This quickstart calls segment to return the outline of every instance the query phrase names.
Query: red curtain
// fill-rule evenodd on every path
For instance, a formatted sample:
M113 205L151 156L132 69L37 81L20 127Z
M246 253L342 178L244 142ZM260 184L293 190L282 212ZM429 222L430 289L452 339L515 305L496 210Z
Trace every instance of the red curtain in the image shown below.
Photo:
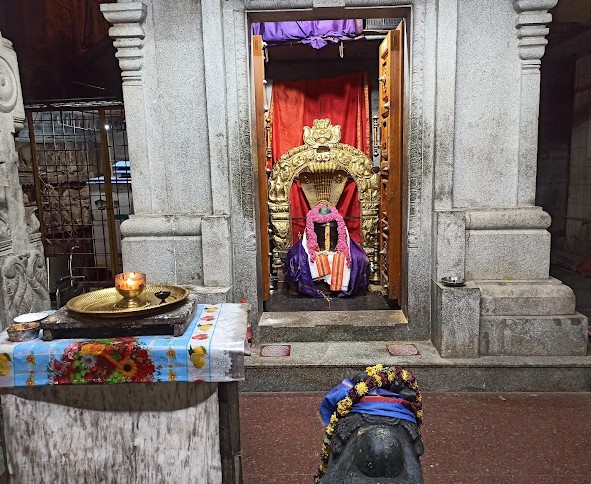
M370 152L369 131L369 79L366 71L343 76L300 81L277 81L273 83L271 108L272 130L272 157L269 168L284 154L291 149L303 144L303 126L312 126L314 119L329 118L332 124L341 126L341 142L355 147L369 156ZM349 180L337 205L337 209L345 219L351 238L356 241L360 242L360 206L355 183ZM295 243L305 227L305 216L309 208L300 184L297 180L291 187L290 196L293 242Z
M369 94L368 73L362 72L342 76L300 81L273 81L271 113L272 125L272 157L271 165L291 149L303 144L303 126L312 126L314 119L329 118L333 125L341 125L341 142L355 147L369 156Z

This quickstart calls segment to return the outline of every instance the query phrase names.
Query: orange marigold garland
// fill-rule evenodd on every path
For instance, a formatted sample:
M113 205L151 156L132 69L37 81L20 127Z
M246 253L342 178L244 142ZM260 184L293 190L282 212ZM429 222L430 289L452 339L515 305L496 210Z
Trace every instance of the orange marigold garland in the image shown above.
M413 402L409 402L411 408L416 418L417 423L420 427L423 419L422 396L414 375L412 371L404 369L398 366L394 367L386 367L380 364L365 369L368 378L361 382L356 383L348 392L348 396L340 400L337 404L337 408L330 418L330 422L325 428L325 434L322 449L320 454L321 458L321 462L317 473L314 477L314 482L318 484L326 471L331 452L331 441L337 424L339 419L349 414L353 405L358 402L373 389L391 385L397 381L400 385L405 384L416 393L416 400Z

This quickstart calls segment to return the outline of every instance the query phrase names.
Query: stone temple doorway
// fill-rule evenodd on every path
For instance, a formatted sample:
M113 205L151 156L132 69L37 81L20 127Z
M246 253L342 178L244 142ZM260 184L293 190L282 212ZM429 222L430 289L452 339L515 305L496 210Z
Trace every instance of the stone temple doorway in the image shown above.
M396 17L317 21L290 21L252 23L251 30L252 69L257 141L258 190L263 296L266 311L339 311L400 309L403 301L403 248L406 242L403 219L404 179L404 141L403 132L405 41L407 24L403 19L404 9L395 9ZM300 268L299 261L293 262L293 248L306 240L306 219L320 201L334 207L345 223L352 244L357 243L367 257L367 286L360 290L356 288L354 263L348 289L341 291L316 279L312 291L301 290L312 285L312 280L293 282L293 271L284 272L284 266ZM335 245L338 237L334 221L332 232Z
M546 386L535 382L562 382L563 366L549 369L546 356L587 357L587 319L576 313L571 289L549 277L549 216L535 204L535 165L540 73L549 11L556 1L516 0L512 2L393 0L383 7L384 0L263 0L154 2L102 4L120 60L134 192L134 213L122 226L123 266L173 284L194 284L207 302L248 300L254 341L291 344L291 363L302 362L312 370L305 381L318 383L333 375L380 361L402 363L386 353L389 342L427 342L420 355L431 354L442 372L423 371L434 382L449 382L449 360L457 358L457 388L519 388L525 390ZM260 238L268 230L269 216L259 202L257 187L265 189L264 166L253 154L266 148L263 123L255 123L254 91L262 85L253 82L249 42L252 22L351 18L359 15L363 18L406 18L410 59L403 88L402 242L400 306L407 321L378 326L375 311L346 311L312 329L304 317L290 326L264 321L263 263L270 251ZM269 368L273 385L259 388L276 389L278 360L259 358L255 343L248 378L260 367ZM460 277L466 282L462 287L448 287L440 282L444 277ZM584 369L588 364L569 359L564 365ZM356 43L343 41L344 59ZM588 388L588 372L575 385ZM290 373L290 382L303 377L300 371ZM295 60L290 61L291 70L300 70ZM404 15L392 6L406 6ZM516 363L521 366L514 372L507 368ZM334 59L341 59L337 42ZM318 65L329 68L326 58ZM508 361L513 356L529 358Z

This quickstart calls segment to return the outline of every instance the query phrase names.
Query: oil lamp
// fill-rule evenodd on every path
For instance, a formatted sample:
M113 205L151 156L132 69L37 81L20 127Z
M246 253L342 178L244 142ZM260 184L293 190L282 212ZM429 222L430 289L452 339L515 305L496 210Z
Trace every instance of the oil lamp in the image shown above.
M115 304L115 308L120 309L128 309L141 307L147 305L147 301L143 300L140 296L145 289L146 285L146 274L139 272L126 272L115 275L115 287L117 291L123 298Z

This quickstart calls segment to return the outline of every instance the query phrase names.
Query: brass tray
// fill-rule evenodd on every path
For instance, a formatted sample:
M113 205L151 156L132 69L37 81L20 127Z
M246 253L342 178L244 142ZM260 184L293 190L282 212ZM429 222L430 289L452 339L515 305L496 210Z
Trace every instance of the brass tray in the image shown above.
M91 315L97 317L122 317L148 313L157 311L180 302L187 298L189 291L182 287L173 285L147 284L144 292L138 297L148 302L148 304L140 307L132 308L115 308L115 304L123 298L114 287L85 293L75 297L68 301L66 305L67 309L79 313ZM170 291L170 296L168 296L163 304L154 294L160 291Z

